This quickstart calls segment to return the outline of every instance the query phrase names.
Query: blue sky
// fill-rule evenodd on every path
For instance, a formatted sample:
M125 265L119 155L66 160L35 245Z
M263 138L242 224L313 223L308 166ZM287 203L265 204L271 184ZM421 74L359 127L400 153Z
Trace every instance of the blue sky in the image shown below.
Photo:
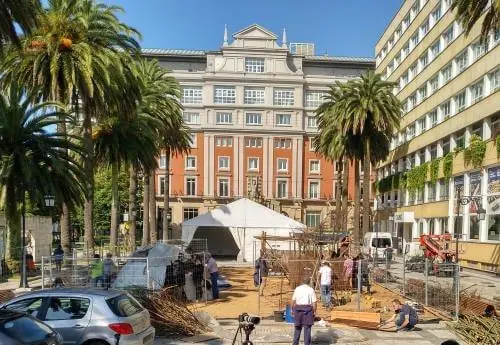
M289 42L311 42L316 44L316 54L325 54L343 56L374 56L374 47L381 34L400 6L403 0L235 0L101 0L102 2L122 6L126 11L122 18L125 22L139 30L143 34L142 46L146 48L161 48L218 50L222 44L224 24L228 25L229 36L250 24L258 23L281 37L282 29L286 28Z

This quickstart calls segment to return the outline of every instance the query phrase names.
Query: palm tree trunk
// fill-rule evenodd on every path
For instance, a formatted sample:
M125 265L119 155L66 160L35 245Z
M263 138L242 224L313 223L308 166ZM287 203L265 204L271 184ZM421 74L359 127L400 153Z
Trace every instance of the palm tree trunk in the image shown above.
M157 235L158 231L157 224L156 199L155 190L155 173L153 169L149 175L149 197L150 199L149 204L149 208L150 228L149 226L150 234L150 240L153 245L157 242Z
M349 160L345 157L343 157L342 180L342 232L347 233L348 231L348 188Z
M110 246L111 252L114 256L116 255L117 237L118 228L119 206L118 178L119 169L118 165L115 161L111 166L112 170L112 193L111 210L110 233Z
M336 232L340 232L341 228L342 220L342 206L341 208L342 202L342 173L337 171L336 174L336 182L335 187L336 191L335 194L336 198L335 204L336 208L335 212L335 216L336 222L335 220L334 228ZM341 159L337 161L337 166L341 167L342 161L342 157Z
M363 193L362 197L363 206L362 223L363 225L362 234L369 232L371 227L370 220L370 215L371 211L370 204L370 164L371 166L370 157L371 154L370 149L370 144L369 140L366 140L365 145L365 153L363 167Z
M352 235L353 233L351 253L355 258L360 252L360 240L361 236L360 231L360 191L359 184L360 176L359 172L360 168L359 164L359 160L355 159L354 160L354 203L353 226Z
M142 246L145 246L149 244L149 234L150 236L149 227L150 222L149 219L149 199L150 201L149 194L149 183L150 179L149 178L149 172L145 171L143 183L144 184L143 191L143 227L142 242Z
M21 250L22 252L21 243L21 215L15 195L15 188L13 184L9 183L7 186L5 199L6 203L5 207L5 211L7 230L6 248L5 257L7 259L19 260L21 257Z
M84 170L87 178L86 185L84 207L84 251L86 255L93 256L94 252L93 220L94 176L94 158L92 134L92 117L87 105L86 111L84 112L83 129L84 133L83 137L85 154L84 163Z
M162 217L163 219L162 230L163 234L162 239L167 241L168 237L168 231L169 221L168 217L169 209L169 182L170 176L169 172L170 168L170 148L166 148L166 170L164 182L165 184L164 188L163 203L164 204Z
M129 168L129 203L128 207L129 221L129 232L130 252L134 252L136 248L135 244L136 242L136 207L137 185L137 172L135 167L132 163Z

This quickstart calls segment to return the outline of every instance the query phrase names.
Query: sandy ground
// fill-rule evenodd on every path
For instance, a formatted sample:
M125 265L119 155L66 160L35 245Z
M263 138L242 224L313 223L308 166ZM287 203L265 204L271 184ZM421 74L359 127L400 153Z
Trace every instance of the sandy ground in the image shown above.
M232 284L231 288L225 291L221 291L219 300L206 303L199 303L191 305L192 310L199 310L208 312L217 319L237 318L241 313L245 312L263 317L273 317L273 311L284 310L287 303L291 303L291 298L293 290L289 285L286 278L276 277L268 277L263 296L259 296L257 288L254 287L253 280L253 268L231 267L223 267L220 272ZM361 296L361 311L377 311L382 312L382 319L389 318L392 313L390 310L391 302L394 298L399 298L399 296L379 286L372 286L372 294L368 296L365 292ZM343 297L351 301L346 304L333 309L339 310L348 310L353 311L357 310L357 296L355 292L351 293L346 291L337 291L332 294L338 298ZM330 320L330 312L321 306L318 301L318 316L326 320ZM374 303L380 305L372 308ZM434 317L431 315L425 315L425 317ZM387 312L383 309L387 306ZM317 292L318 299L319 301L319 292Z

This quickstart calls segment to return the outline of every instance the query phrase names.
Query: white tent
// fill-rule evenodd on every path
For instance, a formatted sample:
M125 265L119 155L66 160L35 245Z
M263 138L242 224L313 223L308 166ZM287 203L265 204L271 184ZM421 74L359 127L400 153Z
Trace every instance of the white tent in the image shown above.
M182 223L182 240L189 244L193 238L207 238L209 250L214 255L218 255L217 248L223 251L224 247L235 247L238 260L251 261L254 259L253 246L255 236L259 236L263 232L270 236L288 236L292 233L302 233L307 226L260 204L245 198L243 198L228 204L220 206L212 211L186 221Z

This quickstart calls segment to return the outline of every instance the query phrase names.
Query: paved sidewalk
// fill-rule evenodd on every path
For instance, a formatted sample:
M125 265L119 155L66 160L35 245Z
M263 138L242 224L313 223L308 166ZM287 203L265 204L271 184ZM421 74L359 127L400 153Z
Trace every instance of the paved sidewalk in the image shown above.
M331 344L370 345L398 345L402 344L419 345L439 345L444 341L450 339L458 340L456 336L448 330L444 324L425 324L419 326L421 330L409 332L400 332L394 333L369 330L364 330L353 328L322 327L318 326L313 327L313 343L323 345ZM256 327L250 339L255 345L273 344L274 345L289 345L292 343L293 331L293 326L283 323L277 323L267 320ZM211 339L207 336L206 340L193 338L177 339L179 340L157 338L154 345L194 345L198 344L213 345L231 345L235 333L238 325L233 321L221 321L221 328L218 333L220 339ZM241 344L239 335L236 344Z

